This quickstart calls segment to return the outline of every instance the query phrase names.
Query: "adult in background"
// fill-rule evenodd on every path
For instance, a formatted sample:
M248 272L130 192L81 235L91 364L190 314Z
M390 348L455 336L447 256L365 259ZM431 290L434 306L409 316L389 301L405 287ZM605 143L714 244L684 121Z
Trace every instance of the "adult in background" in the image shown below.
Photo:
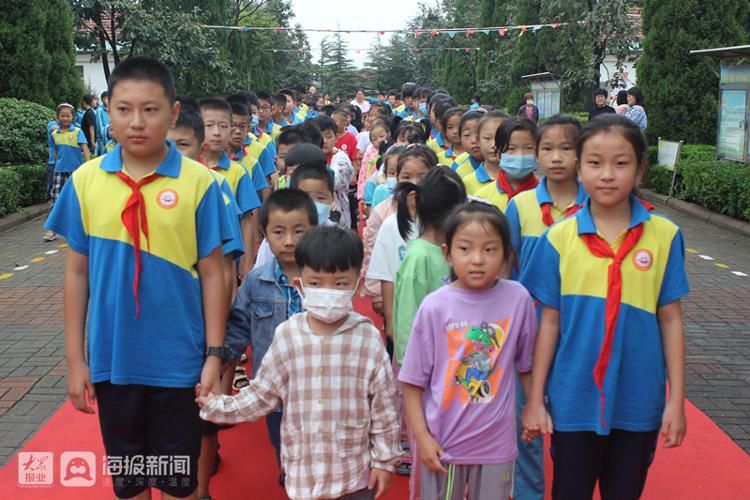
M96 114L94 107L96 98L92 95L85 95L82 100L81 105L83 110L83 114L80 127L87 141L88 147L90 152L96 152L96 123L97 125Z
M538 107L534 103L534 97L533 93L529 92L524 95L525 104L520 107L517 113L518 116L524 117L534 122L534 123L538 122L539 116L539 111Z
M360 88L356 92L355 98L350 103L358 107L363 115L369 112L371 106L370 102L366 99L365 95L364 90Z
M606 103L608 95L607 90L602 88L598 88L593 91L594 101L594 108L589 112L588 121L593 119L600 115L605 114L612 114L616 113L615 109L610 106Z
M638 87L631 87L627 92L628 105L630 106L629 110L626 112L625 116L630 119L642 130L647 129L647 116L643 106L644 106L644 102L642 94Z
M616 105L615 110L617 114L621 115L625 115L630 108L628 104L628 94L627 90L620 90L617 95L616 100Z

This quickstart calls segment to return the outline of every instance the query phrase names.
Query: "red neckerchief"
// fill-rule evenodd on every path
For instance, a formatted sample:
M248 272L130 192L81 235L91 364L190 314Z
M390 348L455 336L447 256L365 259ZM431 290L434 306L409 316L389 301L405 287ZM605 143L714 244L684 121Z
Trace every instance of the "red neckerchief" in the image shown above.
M231 160L234 161L240 162L247 153L246 147L247 149L248 144L245 144L244 143L240 150L241 152L242 150L242 156L236 155L227 150L227 153Z
M504 170L501 169L497 176L496 183L498 191L507 195L509 200L522 192L536 188L539 183L539 179L533 174L521 183L514 190L511 183Z
M133 290L136 303L136 319L140 310L139 289L139 278L141 270L141 250L140 233L142 231L147 241L147 249L150 254L150 245L148 233L148 227L145 201L140 190L141 187L152 182L162 176L155 173L143 178L136 182L121 171L115 172L115 174L132 189L129 197L126 201L125 206L121 213L121 219L128 233L133 241L135 258L135 269L133 281Z
M552 202L546 202L540 204L540 208L542 213L542 219L543 223L547 226L552 226L555 222L551 214L551 210ZM570 216L574 214L583 207L583 203L577 204L570 207L564 212L564 217Z
M605 401L603 386L611 354L615 330L621 304L622 290L622 281L621 264L628 254L637 244L643 233L644 227L642 223L628 230L620 247L616 254L605 240L597 234L584 234L580 235L582 239L594 256L601 258L612 259L612 263L608 267L607 292L605 306L605 335L593 374L595 382L600 392L601 413L602 425L606 426L604 419Z

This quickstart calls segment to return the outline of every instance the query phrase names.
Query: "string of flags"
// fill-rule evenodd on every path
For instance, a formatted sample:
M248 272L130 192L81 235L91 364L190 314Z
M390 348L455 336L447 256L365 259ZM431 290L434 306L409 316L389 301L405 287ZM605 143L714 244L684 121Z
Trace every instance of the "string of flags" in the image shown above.
M460 51L468 53L480 51L481 47L424 47L422 48L416 48L412 50L417 53L433 51ZM297 52L301 53L306 50L302 48L290 49L267 49L254 49L263 52ZM372 48L348 48L347 51L353 51L357 53L367 52L372 50ZM315 51L319 51L320 49L316 47L312 47L308 50Z
M285 27L259 27L212 25L202 25L203 28L212 29L232 30L244 32L260 31L289 32L334 33L350 34L355 33L371 33L383 36L387 33L401 33L412 34L415 38L423 35L434 37L445 35L452 38L459 34L463 34L467 38L471 38L478 33L487 36L497 33L501 37L517 32L521 35L528 32L535 32L543 28L549 28L556 29L569 23L544 23L538 24L467 28L438 28L426 29L422 28L396 29L364 29L356 30L348 29Z

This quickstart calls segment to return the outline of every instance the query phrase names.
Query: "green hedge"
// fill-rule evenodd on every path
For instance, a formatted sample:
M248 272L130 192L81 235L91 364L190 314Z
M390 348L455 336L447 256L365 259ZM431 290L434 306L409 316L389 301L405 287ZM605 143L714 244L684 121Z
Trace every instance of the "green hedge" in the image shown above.
M677 174L672 195L680 199L698 204L715 212L739 219L750 220L750 165L724 160L693 160L678 162L676 170ZM651 167L647 184L656 191L662 194L668 194L673 172L662 166L656 165Z
M0 216L16 212L20 209L27 206L42 203L47 200L47 177L45 164L37 165L22 164L14 166L8 165L0 165Z
M38 104L13 98L0 98L0 163L21 164L29 164L46 163L48 155L47 123L54 118L54 111Z

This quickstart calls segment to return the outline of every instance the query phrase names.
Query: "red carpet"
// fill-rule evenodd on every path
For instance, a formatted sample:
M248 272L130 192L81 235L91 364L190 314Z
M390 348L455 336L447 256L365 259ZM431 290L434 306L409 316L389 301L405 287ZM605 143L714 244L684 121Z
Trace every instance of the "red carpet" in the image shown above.
M659 448L647 482L644 498L653 500L688 499L706 499L737 500L750 498L750 458L704 414L688 402L687 411L689 430L685 445L672 451ZM112 499L110 478L102 477L103 448L96 417L76 412L67 402L38 432L24 448L23 452L54 452L53 480L51 486L34 488L18 486L19 461L17 455L0 470L0 499ZM278 475L272 449L268 441L264 421L237 426L220 434L222 462L219 472L212 481L212 494L216 500L268 499L273 500L286 498L277 481ZM67 487L61 485L60 454L66 452L91 451L96 457L96 484L91 487ZM392 489L385 498L391 500L408 498L408 482L406 478L396 476ZM363 303L357 308L364 313L372 313ZM551 465L547 454L547 477L551 476Z

